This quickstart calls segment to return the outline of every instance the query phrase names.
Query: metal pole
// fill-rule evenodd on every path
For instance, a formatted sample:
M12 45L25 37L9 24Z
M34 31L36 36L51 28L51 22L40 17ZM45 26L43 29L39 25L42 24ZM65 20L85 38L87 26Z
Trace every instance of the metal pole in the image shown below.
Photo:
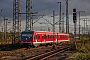
M32 9L32 0L30 0L30 30L33 30L33 20Z
M90 24L89 26L89 36L90 34Z
M60 4L60 9L59 20L59 32L61 32L61 2L57 2Z
M88 29L87 34L89 37L89 25L87 25L87 31Z
M4 37L3 32L3 26L1 26L2 28L2 41Z
M30 0L30 10L31 16L30 14L31 24L31 30L33 30L33 18L32 7L32 0Z
M88 21L90 20L86 20L86 35L88 31L88 30L87 27L88 29L87 21Z
M84 22L84 35L85 33L85 20L83 20Z
M6 43L8 43L7 38L7 19L6 21L6 35L5 33L6 37Z
M79 41L80 39L80 11L79 13Z
M30 30L31 29L31 25L30 14L30 0L26 0L26 14L27 12L26 17L26 30Z
M55 32L55 24L54 26L55 22L55 11L53 11L53 32Z
M4 39L6 42L7 44L7 20L9 20L4 17Z
M53 36L54 38L55 26L55 24L54 26L55 22L55 11L53 11ZM53 42L54 44L54 40L53 38Z
M86 31L86 28L85 25L86 27L85 22L86 20L90 18L81 18L84 22L84 35ZM86 24L87 24L87 23L86 22Z
M76 13L79 13L79 41L80 39L80 13L83 12L85 13L85 11L80 11Z
M62 34L64 31L64 13L62 13L63 16L62 21L63 19L62 24Z
M82 28L82 36L83 34L83 26Z
M3 26L1 26L2 28L2 34L3 32Z
M21 32L21 14L19 14L21 12L20 7L20 0L18 0L18 21L19 21L18 24L18 32L19 36L18 40L20 38Z
M76 23L74 23L74 35L75 37L74 38L76 39Z
M6 31L5 26L5 16L4 19L4 41L5 39L5 29Z
M77 49L76 42L76 21L74 24L74 37L75 49Z
M14 44L19 43L19 39L21 30L21 14L19 14L20 12L20 0L14 0L13 3L13 38ZM12 43L13 43L13 42L12 41Z
M66 0L66 33L69 33L69 24L68 13L68 0Z

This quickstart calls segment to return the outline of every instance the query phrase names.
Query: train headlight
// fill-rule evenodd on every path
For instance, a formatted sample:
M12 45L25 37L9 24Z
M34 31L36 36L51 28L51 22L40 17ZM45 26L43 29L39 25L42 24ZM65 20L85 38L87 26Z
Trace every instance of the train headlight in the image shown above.
M26 39L27 41L27 38Z

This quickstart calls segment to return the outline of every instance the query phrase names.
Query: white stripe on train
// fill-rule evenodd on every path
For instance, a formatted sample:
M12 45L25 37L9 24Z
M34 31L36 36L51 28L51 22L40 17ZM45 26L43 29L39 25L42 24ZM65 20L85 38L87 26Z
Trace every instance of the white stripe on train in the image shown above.
M55 41L50 41L38 42L36 39L36 42L32 42L35 44L36 43L51 43L49 42L53 43L51 42L57 42L57 40ZM58 42L66 41L70 41L68 40L59 40ZM29 42L20 42L23 43L31 43Z
M47 41L43 42L33 42L34 44L37 43L51 43L49 42L53 43L51 42L56 42L58 41ZM68 41L70 40L68 40L60 40L57 42Z

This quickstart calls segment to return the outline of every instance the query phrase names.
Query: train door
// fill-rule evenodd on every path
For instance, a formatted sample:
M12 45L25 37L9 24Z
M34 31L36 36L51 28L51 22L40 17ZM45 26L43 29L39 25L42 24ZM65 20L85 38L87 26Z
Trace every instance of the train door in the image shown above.
M45 41L46 35L44 34L42 34L42 38L40 39L42 39L42 43L43 43L47 42Z
M41 43L41 34L37 34L37 42L40 43Z
M34 33L33 38L33 42L36 42L37 37L36 33Z
M58 32L56 35L56 43L58 43Z
M58 32L57 42L60 42L61 40L61 36Z

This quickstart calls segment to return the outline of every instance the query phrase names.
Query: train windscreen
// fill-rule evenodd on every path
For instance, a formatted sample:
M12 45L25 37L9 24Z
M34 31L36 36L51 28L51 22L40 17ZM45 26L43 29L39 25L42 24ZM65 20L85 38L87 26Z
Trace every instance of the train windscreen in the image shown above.
M22 32L21 36L21 40L32 40L33 34L29 32Z

